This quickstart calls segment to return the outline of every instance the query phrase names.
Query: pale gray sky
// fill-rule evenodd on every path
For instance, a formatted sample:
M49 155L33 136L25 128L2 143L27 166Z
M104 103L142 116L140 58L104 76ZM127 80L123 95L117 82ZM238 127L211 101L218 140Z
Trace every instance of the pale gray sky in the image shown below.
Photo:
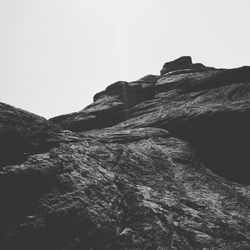
M194 61L217 67L235 67L250 64L250 0L0 0L0 77L1 95L0 101L22 108L48 118L66 113L80 110L92 102L92 98L95 93L102 90L108 85L118 80L135 80L149 73L158 74L164 62L171 60L183 55L191 55Z

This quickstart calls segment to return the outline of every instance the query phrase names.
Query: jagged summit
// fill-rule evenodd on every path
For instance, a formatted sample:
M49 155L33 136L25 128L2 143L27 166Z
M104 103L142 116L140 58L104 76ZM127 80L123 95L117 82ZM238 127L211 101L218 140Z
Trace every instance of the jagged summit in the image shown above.
M199 63L192 64L192 58L189 56L183 56L173 61L165 63L163 66L162 70L160 72L162 77L162 75L164 75L169 72L184 69L201 69L206 67L203 64Z
M90 129L101 128L112 126L122 121L126 120L124 116L124 107L128 105L130 115L133 116L133 108L138 104L158 98L161 93L172 93L173 90L181 92L194 92L212 89L226 85L230 85L238 82L239 83L249 82L250 76L250 67L243 67L235 69L218 69L210 67L207 67L200 63L193 64L190 56L183 56L173 61L165 63L161 71L161 75L148 75L141 78L141 79L130 82L123 81L119 81L107 86L105 90L95 95L93 104L90 105L81 111L66 115L55 117L50 120L67 129L74 131L85 131Z
M191 57L186 56L164 64L160 75L148 75L131 82L119 81L110 85L103 91L95 95L93 103L80 111L56 117L48 120L6 104L0 104L0 249L9 250L88 250L169 249L250 249L250 182L249 177L250 153L250 66L233 69L218 69L191 62Z

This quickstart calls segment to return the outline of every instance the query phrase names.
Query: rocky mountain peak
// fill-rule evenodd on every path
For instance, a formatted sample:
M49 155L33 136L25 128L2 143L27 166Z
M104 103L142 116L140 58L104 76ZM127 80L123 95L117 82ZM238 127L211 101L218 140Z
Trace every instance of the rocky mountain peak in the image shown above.
M185 56L164 64L160 75L147 75L135 81L119 81L107 86L102 92L95 94L93 103L80 111L55 117L49 120L5 104L0 105L0 249L9 250L85 250L173 249L250 249L250 182L249 177L250 155L250 66L231 69L219 69L207 67L200 63L193 63L191 57Z

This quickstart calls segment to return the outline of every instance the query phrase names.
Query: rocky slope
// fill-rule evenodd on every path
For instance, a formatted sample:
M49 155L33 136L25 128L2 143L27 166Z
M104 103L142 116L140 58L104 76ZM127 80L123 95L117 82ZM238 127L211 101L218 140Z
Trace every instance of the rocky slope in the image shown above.
M0 105L0 250L62 250L143 249L147 250L174 249L250 249L250 180L249 176L250 156L250 67L243 67L235 69L217 69L199 64L193 64L190 57L183 57L163 65L160 75L148 75L136 81L130 82L120 81L110 85L102 92L95 95L93 103L81 111L53 118L49 122L45 119L5 104Z

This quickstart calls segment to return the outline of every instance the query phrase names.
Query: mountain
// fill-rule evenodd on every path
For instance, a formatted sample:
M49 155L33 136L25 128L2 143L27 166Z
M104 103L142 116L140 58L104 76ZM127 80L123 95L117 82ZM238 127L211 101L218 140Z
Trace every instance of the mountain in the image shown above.
M250 249L250 180L249 176L250 156L250 66L232 69L218 69L198 63L192 63L191 57L185 56L164 64L159 75L147 75L133 82L119 81L110 85L103 91L94 95L94 102L79 112L59 116L49 120L0 102L0 250L116 250L141 249L149 250L172 249Z

